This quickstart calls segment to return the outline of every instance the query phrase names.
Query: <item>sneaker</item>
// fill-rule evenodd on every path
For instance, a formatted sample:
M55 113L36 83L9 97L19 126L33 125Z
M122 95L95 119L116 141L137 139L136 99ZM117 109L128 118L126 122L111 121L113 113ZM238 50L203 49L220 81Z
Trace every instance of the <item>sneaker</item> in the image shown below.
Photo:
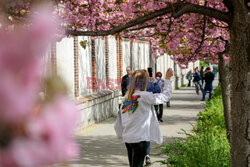
M159 122L163 122L163 120L161 119L159 119Z
M170 107L170 101L169 101L166 103L167 107Z
M205 101L205 99L201 99L201 101Z
M145 165L150 165L151 163L150 157L146 157L145 163L147 164Z

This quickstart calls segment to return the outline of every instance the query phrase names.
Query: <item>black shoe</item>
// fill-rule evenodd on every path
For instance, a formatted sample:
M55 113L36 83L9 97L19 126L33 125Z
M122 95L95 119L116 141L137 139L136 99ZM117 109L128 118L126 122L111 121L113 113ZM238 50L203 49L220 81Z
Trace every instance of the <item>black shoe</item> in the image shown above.
M163 122L163 120L161 119L159 119L159 122Z
M146 157L145 164L146 162L146 166L151 164L151 162L150 157Z
M201 101L205 101L205 99L201 99Z

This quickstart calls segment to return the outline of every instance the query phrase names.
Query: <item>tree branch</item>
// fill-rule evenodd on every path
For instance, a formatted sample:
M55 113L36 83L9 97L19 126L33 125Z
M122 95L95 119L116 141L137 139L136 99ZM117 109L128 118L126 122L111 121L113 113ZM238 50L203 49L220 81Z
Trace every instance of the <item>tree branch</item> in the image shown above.
M212 24L213 26L221 28L230 28L227 26L221 26L214 23L209 19L208 18L208 22Z
M219 10L208 7L198 5L189 3L185 3L181 2L183 3L176 3L172 4L165 8L158 10L155 11L146 15L139 17L124 24L122 24L113 28L109 30L103 31L85 31L67 30L67 34L69 35L80 36L102 36L113 35L119 33L124 30L135 26L141 24L145 23L145 22L164 15L169 14L171 13L176 19L184 14L191 13L196 13L215 18L215 19L228 23L232 22L231 21L230 15L228 15L228 13L220 11Z
M206 16L204 16L203 21L204 23L203 24L202 35L200 43L200 45L198 46L193 54L195 54L199 52L202 47L203 43L204 43L205 37L206 23L207 19Z
M196 49L194 53L192 54L195 54L200 51L201 48L204 42L205 38L205 35L206 31L205 33L206 27L207 18L204 14L203 19L203 23L202 34L200 44ZM207 1L205 1L205 5L204 6L208 5L207 4Z
M153 25L147 25L135 28L129 29L129 31L134 31L143 29L148 28L156 27L158 25L154 24L151 24Z
M177 10L174 14L173 12L173 17L177 18L183 15L183 14L190 13L194 13L201 14L206 16L211 17L224 22L229 23L231 22L230 17L228 14L228 13L220 11L216 9L204 6L202 6L194 4L189 3L185 3L185 5L183 5L178 9L177 7Z

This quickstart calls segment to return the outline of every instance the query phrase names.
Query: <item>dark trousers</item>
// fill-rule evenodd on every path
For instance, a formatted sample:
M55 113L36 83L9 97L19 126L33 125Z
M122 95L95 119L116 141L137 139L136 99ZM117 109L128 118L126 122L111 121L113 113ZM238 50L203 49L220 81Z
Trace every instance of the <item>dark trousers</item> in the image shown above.
M213 98L212 97L212 83L206 83L205 86L203 93L203 98L201 99L205 100L206 94L208 90L209 92L209 99Z
M189 84L188 82L188 87L192 86L191 85L191 80L188 80Z
M197 95L199 95L199 88L200 90L203 94L203 90L201 81L194 81L196 92Z
M160 105L154 105L155 110L157 115L158 120L161 120L162 119L163 111L163 104L158 104ZM159 109L159 110L158 111L158 109Z
M135 143L125 143L127 150L129 162L130 167L143 167L144 159L146 155L147 146L147 142L145 141L141 141L143 142Z
M146 151L146 155L149 155L150 153L150 141L146 141L146 147L147 145Z

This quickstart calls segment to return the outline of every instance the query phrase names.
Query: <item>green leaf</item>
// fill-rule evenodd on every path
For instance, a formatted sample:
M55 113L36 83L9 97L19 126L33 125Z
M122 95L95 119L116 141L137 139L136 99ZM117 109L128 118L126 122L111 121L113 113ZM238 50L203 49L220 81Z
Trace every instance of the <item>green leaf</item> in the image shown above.
M88 43L88 41L86 40L82 41L81 40L80 44L84 50L85 48L86 50L86 47Z

